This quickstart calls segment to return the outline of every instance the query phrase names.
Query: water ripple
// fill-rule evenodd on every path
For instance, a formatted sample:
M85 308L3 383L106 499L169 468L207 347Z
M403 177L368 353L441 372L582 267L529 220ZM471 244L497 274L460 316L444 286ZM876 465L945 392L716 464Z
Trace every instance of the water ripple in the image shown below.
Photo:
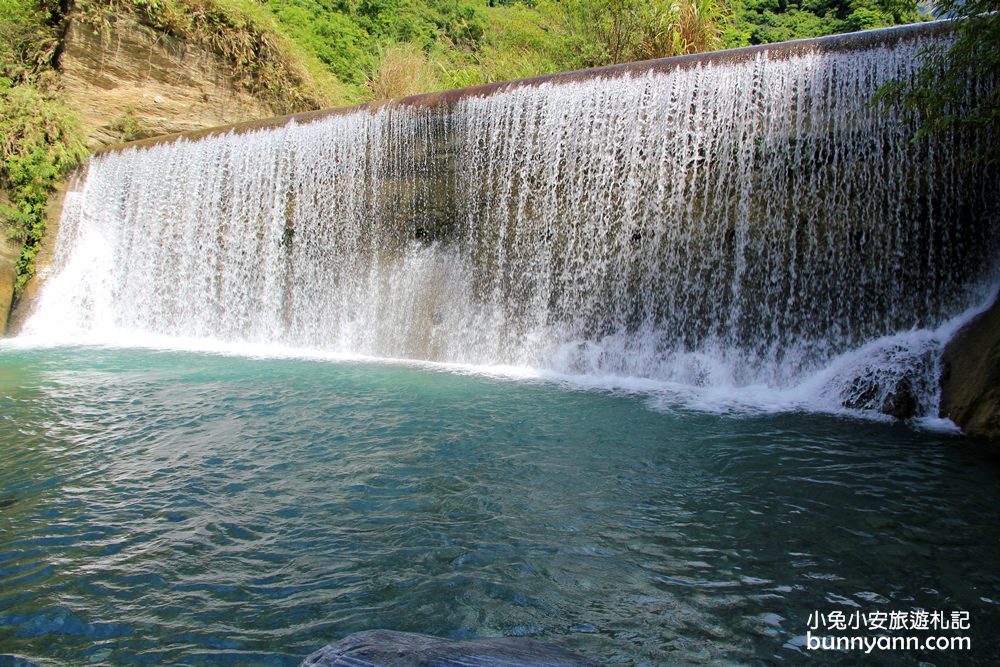
M56 664L295 664L311 650L356 630L382 627L450 636L533 636L555 642L615 664L795 662L810 611L933 608L973 612L973 663L1000 661L1000 647L987 630L1000 622L998 461L960 447L958 441L887 425L804 415L729 417L649 411L641 397L486 379L389 366L84 349L0 351L0 392L5 398L0 453L0 645L3 651L49 659ZM908 664L923 656L901 653L875 659ZM939 654L933 664L958 664L956 655Z

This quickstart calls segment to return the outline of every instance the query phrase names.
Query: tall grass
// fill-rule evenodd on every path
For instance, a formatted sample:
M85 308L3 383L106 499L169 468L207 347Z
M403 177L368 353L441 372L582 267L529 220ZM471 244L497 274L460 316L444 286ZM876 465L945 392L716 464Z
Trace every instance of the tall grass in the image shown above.
M376 68L366 84L373 100L381 100L412 95L435 90L441 87L441 82L437 75L437 69L425 52L415 45L405 43L392 45L386 48Z
M725 7L716 0L565 0L550 7L556 17L556 23L565 36L570 51L577 55L569 59L575 66L588 67L673 56L712 50L721 46L722 28L726 19Z

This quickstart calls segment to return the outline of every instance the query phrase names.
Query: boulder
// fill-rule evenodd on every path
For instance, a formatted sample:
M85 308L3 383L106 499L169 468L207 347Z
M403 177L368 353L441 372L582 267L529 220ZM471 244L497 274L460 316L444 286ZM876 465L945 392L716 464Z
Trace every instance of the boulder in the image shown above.
M302 662L302 667L466 667L473 665L480 667L597 667L601 664L546 642L521 638L506 638L459 640L442 639L425 635L387 630L372 630L353 634L310 655Z
M840 399L843 406L849 409L879 412L899 420L906 420L926 414L934 403L932 397L936 392L936 360L940 349L937 343L923 341L908 346L898 343L889 343L872 352L861 361L853 366L844 379L854 377L844 384Z
M911 380L906 376L897 381L895 385L883 400L879 410L883 413L899 420L909 419L917 415L920 407L914 392Z
M994 442L1000 442L1000 297L988 310L974 319L957 332L946 346L942 356L940 415L952 420L970 436Z

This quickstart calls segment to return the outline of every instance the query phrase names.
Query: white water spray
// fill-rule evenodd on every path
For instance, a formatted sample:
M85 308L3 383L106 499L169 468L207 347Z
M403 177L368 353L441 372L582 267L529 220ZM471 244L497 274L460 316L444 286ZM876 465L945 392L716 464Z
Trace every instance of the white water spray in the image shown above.
M763 51L750 61L704 63L670 71L505 89L438 108L402 105L329 117L315 122L107 153L94 158L65 208L53 270L24 334L96 341L152 335L483 366L531 367L552 374L652 379L673 386L702 387L702 397L731 390L820 409L848 403L877 410L898 377L909 377L925 415L936 413L936 359L944 324L986 297L997 276L998 231L985 221L981 200L997 179L962 177L962 149L952 141L910 143L913 126L868 104L881 83L911 76L930 37L914 36L859 50L805 52L776 58ZM873 391L856 380L884 376Z

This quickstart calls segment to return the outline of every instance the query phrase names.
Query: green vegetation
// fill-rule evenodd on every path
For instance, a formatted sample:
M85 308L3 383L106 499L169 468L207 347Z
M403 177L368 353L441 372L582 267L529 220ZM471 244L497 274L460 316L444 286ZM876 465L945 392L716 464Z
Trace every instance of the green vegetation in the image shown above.
M146 134L143 129L140 119L136 116L134 107L130 105L125 108L123 113L112 123L112 128L118 132L120 136L120 141L127 142L143 138L145 138Z
M49 6L26 0L0 0L0 14L6 18L0 25L0 188L8 200L0 205L0 219L10 238L22 244L22 251L17 264L16 296L20 295L26 282L34 273L35 260L45 228L48 195L63 177L85 154L84 144L71 111L61 98L52 67L58 44L58 22L57 5Z
M728 47L767 43L918 22L923 18L914 0L735 0L732 13L732 20L727 29L724 41Z
M970 146L971 165L1000 162L1000 0L940 0L936 6L942 15L956 17L957 40L948 48L932 48L925 53L925 62L914 81L896 82L883 87L876 97L876 102L886 107L899 106L906 112L916 115L920 123L916 141L932 133L955 132ZM977 82L978 86L970 87L969 80Z
M577 64L584 66L598 66L606 64L651 59L713 50L721 45L720 30L723 8L714 0L687 0L680 2L673 0L562 0L553 10L555 25L562 29L571 51L577 54Z
M278 113L361 102L401 89L387 83L404 71L416 73L406 92L477 84L572 69L919 21L916 0L74 0L71 11L98 30L110 35L115 20L124 15L180 39L199 44L231 62L238 84L269 104ZM57 45L44 20L32 14L51 14L44 6L57 0L1 0L17 8L0 46L4 60L25 59L24 52L6 33L45 24L44 36L26 40L46 48L29 48L33 57L50 62Z
M410 43L401 43L387 48L368 83L369 90L374 99L385 99L408 96L430 90L435 90L441 87L437 69L420 48Z

